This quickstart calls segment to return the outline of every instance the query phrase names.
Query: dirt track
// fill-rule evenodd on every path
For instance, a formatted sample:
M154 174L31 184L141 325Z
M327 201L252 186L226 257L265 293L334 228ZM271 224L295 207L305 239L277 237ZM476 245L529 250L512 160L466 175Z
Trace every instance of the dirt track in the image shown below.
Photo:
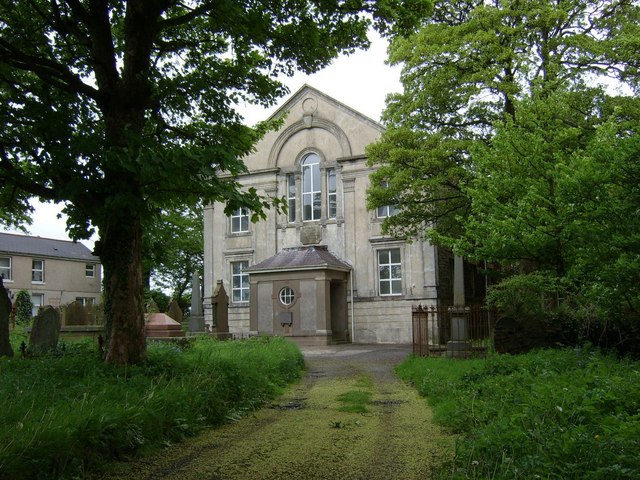
M431 467L453 452L453 438L444 434L431 422L431 414L424 400L394 376L392 368L408 354L407 347L389 346L354 346L348 345L308 349L304 350L308 368L305 378L270 406L233 424L211 431L157 454L122 467L119 474L108 478L146 479L297 480L324 480L429 479ZM371 394L366 413L352 413L339 410L346 405L337 398L348 392L367 392Z

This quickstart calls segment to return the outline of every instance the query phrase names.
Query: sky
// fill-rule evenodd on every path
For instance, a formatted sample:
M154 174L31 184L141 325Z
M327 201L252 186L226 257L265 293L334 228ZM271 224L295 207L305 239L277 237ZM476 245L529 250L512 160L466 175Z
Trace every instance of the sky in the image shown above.
M387 41L371 30L369 38L373 45L366 51L358 51L351 55L338 58L328 67L313 75L298 74L292 77L283 79L283 83L287 86L292 94L301 88L304 84L308 84L378 122L385 105L385 98L390 93L401 91L400 76L400 68L386 65L387 53ZM35 208L32 225L27 227L30 235L53 239L70 240L66 232L66 217L57 218L62 207L58 205L41 203L33 201ZM242 111L248 126L265 119L287 100L284 96L278 106L268 109L252 106L245 106ZM80 241L92 249L96 238ZM11 231L0 228L0 231Z

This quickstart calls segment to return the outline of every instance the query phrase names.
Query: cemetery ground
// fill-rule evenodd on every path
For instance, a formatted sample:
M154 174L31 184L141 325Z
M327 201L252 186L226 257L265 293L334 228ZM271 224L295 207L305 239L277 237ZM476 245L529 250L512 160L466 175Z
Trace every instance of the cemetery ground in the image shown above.
M70 343L53 355L25 359L20 356L20 332L13 331L14 359L0 358L0 478L149 479L154 478L253 479L409 478L456 479L640 479L640 370L638 362L605 356L590 348L543 350L520 356L490 355L485 359L462 360L406 358L407 347L371 346L328 347L306 353L306 372L301 352L292 344L277 338L225 343L200 339L186 348L169 345L152 345L145 366L118 368L102 363L93 343Z

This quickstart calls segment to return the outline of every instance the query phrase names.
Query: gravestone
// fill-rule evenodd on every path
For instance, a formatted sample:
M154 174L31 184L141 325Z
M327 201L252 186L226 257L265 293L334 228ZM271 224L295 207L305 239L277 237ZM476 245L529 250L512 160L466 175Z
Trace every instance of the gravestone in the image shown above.
M222 280L218 280L217 283L212 300L212 304L214 317L214 330L219 338L226 338L229 336L228 315L228 297L224 288Z
M90 325L89 312L87 308L78 301L74 301L68 305L65 310L65 325Z
M172 299L168 306L166 314L178 323L182 324L183 320L183 313L181 309L177 300L176 299Z
M145 326L145 336L153 338L163 338L184 337L185 333L180 323L179 323L168 315L161 313L150 314Z
M57 347L61 326L60 313L50 305L40 309L39 313L34 319L33 325L29 340L29 351L32 353L41 353L53 350Z
M200 279L197 273L192 274L192 280L191 311L191 316L203 316L202 299L200 283Z
M151 298L145 303L145 307L146 313L150 314L155 313L159 313L159 308L157 304L153 298Z
M192 274L192 284L191 307L188 328L190 333L196 333L205 332L205 324L202 305L202 297L200 287L200 280L197 273Z
M13 351L10 342L10 338L9 323L11 314L12 306L9 296L3 285L3 279L0 275L0 357L2 356L13 357Z

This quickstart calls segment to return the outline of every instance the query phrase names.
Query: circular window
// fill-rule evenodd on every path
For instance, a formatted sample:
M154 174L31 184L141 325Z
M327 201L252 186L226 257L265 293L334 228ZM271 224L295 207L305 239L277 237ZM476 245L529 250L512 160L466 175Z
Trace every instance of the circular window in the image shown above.
M289 287L285 287L280 290L279 294L279 298L280 302L284 305L290 305L294 302L295 298L295 294L293 290Z

